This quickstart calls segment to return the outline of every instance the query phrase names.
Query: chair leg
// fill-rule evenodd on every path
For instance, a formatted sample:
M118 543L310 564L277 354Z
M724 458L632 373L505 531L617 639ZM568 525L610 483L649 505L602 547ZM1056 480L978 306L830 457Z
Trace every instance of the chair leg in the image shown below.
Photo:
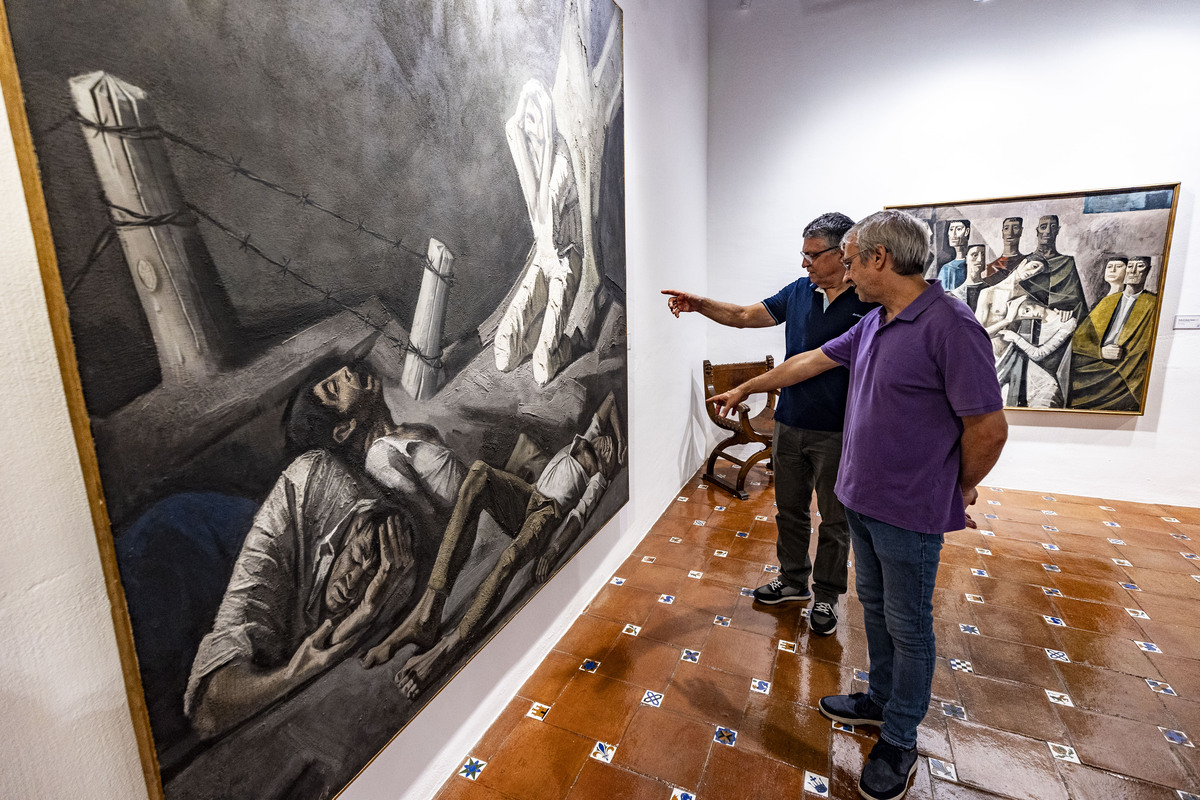
M745 494L744 489L745 482L750 470L758 463L764 459L770 457L772 451L769 445L766 448L756 453L745 461L739 472L737 484L737 489L743 494Z
M739 443L741 436L735 433L716 446L708 460L704 479L742 500L747 500L748 496L740 482L737 486L715 474L715 465L718 458L724 458L736 464L741 464L723 453L726 447Z

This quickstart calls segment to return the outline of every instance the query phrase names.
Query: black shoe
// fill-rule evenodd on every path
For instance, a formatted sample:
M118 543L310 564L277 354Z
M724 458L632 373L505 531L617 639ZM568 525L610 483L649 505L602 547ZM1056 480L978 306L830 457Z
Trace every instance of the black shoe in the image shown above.
M812 607L809 617L809 626L813 633L822 636L829 635L835 631L838 621L834 605L828 602L818 601Z
M755 601L769 605L790 601L801 601L806 602L812 598L811 592L806 588L800 589L785 583L782 578L775 578L769 583L754 590L753 595Z
M868 800L900 800L907 792L909 783L916 770L917 762L917 751L915 747L906 750L898 748L881 738L872 748L862 772L859 783L859 790L862 797Z
M848 695L825 696L819 700L819 710L826 717L834 721L849 725L866 725L881 726L883 721L883 710L863 692Z

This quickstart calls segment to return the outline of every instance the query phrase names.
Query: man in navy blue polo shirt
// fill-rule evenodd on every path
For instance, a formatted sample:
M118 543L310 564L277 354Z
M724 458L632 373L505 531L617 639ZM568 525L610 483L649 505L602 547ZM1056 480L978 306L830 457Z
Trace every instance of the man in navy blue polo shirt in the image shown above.
M834 492L842 449L843 424L849 374L846 369L833 369L805 383L783 388L777 405L771 458L776 482L779 576L753 592L755 601L770 605L795 601L806 602L816 596L809 618L810 627L815 634L828 635L836 629L838 599L846 592L849 532L843 507ZM846 215L831 211L812 221L803 231L802 256L809 277L801 277L770 298L750 306L739 306L668 289L668 307L676 317L683 312L696 312L730 327L767 327L784 323L787 358L817 347L845 333L875 306L859 300L854 288L845 283L840 250L841 238L854 222ZM809 556L811 531L810 506L815 488L820 519L815 562Z
M860 794L869 800L900 800L917 766L916 731L928 708L936 655L931 601L945 532L974 525L964 510L978 498L977 486L997 461L1008 433L989 337L964 303L946 295L939 281L926 282L922 275L931 259L929 227L903 211L882 211L868 217L849 230L842 241L846 280L857 287L860 298L881 303L850 331L823 346L801 354L713 400L727 413L749 394L795 383L843 365L851 371L845 447L836 493L845 505L855 556L857 596L863 607L870 663L868 693L822 697L819 708L826 717L845 724L878 726L881 732L860 777Z

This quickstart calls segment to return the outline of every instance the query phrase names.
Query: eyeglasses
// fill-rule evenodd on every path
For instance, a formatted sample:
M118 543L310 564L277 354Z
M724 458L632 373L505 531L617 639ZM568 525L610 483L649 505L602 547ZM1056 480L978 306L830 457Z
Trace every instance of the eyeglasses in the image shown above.
M815 253L810 253L802 251L802 257L803 263L813 263L817 258L826 253L837 250L840 250L840 246L833 246L817 252Z
M849 270L851 267L855 258L866 255L871 255L871 252L860 249L854 254L849 257L842 260L841 263L845 270Z

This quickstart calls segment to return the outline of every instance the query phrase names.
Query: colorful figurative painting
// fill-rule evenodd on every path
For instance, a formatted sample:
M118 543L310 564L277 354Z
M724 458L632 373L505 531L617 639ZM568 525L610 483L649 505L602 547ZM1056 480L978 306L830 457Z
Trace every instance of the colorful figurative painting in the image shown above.
M296 1L4 0L3 74L66 386L86 474L151 795L176 800L326 798L336 794L629 498L625 294L622 13L612 0L492 0Z
M1125 189L901 207L927 222L933 234L934 258L925 276L968 304L990 336L1006 407L1130 414L1144 414L1178 190L1176 184Z

